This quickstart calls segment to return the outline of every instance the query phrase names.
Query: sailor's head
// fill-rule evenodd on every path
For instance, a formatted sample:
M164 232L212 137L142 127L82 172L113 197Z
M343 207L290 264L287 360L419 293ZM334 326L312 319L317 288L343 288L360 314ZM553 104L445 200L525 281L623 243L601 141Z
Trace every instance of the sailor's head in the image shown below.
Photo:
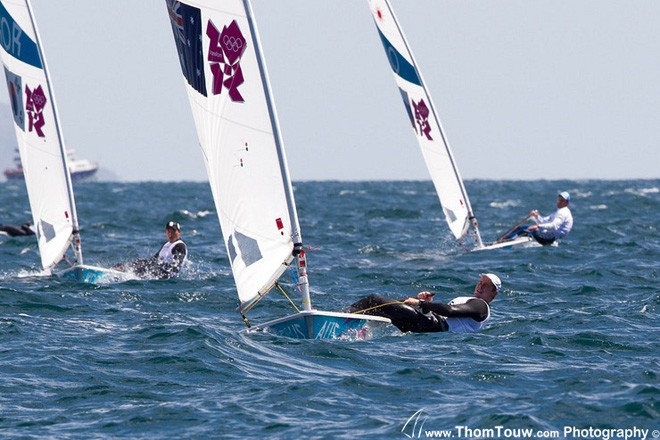
M179 239L180 235L180 225L178 222L172 221L168 221L165 226L165 232L169 241L173 242Z
M557 206L560 208L566 206L568 206L571 199L570 195L567 191L563 191L558 194L557 199Z
M488 303L490 303L500 291L502 286L501 280L497 275L490 273L481 273L479 283L475 286L474 296L482 299Z
M165 229L171 229L176 231L180 231L180 225L178 222L172 221L168 221L165 227L167 228Z

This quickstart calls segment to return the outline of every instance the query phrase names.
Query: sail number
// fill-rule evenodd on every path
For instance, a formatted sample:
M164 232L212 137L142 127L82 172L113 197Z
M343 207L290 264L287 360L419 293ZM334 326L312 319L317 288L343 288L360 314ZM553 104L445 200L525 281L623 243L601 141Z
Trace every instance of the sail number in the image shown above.
M15 22L7 20L7 16L0 16L0 42L7 53L20 55L21 45L20 38L22 34L22 30Z

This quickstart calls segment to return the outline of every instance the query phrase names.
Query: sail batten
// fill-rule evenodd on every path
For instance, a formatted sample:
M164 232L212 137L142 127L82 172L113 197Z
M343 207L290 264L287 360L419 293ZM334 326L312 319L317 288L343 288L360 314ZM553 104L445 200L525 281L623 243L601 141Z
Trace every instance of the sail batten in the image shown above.
M369 5L382 43L409 118L439 199L448 225L453 235L458 239L463 238L468 232L470 225L474 226L478 247L482 245L476 221L459 171L439 118L411 50L388 0L369 0Z
M49 270L61 260L72 241L76 252L76 263L82 264L82 254L79 248L79 239L73 236L78 233L78 222L69 169L51 83L49 79L46 61L41 46L37 28L32 12L29 0L0 0L0 20L4 28L0 35L0 51L9 92L19 152L27 189L40 252L42 267Z

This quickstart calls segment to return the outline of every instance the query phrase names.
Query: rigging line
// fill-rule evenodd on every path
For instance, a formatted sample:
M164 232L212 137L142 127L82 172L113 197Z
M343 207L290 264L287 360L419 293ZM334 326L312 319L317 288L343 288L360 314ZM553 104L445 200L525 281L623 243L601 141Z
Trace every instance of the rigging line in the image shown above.
M294 267L290 267L290 272L293 280L296 286L296 288L301 294L302 292L301 285L299 279L297 272L297 271Z
M275 283L275 285L283 294L289 301L298 313L300 313L300 311L293 301L290 298L286 293L284 289L278 284L280 283Z
M302 287L301 289L302 284L300 282L297 271L298 270L293 267L290 267L290 271L294 282L299 293L302 293Z
M458 240L460 241L457 241L458 245L465 251L469 251L470 250L467 246L463 244L462 240Z
M251 305L244 310L242 311L246 314L255 307L257 303L261 301L270 291L274 286L270 286L268 289L263 292L258 292L258 294L259 298L254 301Z
M464 237L459 240L457 240L458 245L465 251L470 251L470 248L466 245L464 243L464 238L466 237L470 237L476 241L478 246L478 238L477 234L473 231L472 230L468 230Z
M299 280L298 275L297 277L297 272L295 268L291 266L289 266L289 269L294 283L298 284Z
M390 305L399 304L404 304L404 302L400 301L394 301L378 305L364 309L357 311L353 312L349 312L352 314L362 314L367 311Z

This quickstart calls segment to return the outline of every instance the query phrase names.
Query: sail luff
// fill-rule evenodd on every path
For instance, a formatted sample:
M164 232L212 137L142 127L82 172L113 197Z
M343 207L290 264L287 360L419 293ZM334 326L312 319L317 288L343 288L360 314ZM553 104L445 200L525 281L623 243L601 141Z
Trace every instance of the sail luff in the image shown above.
M475 216L470 203L469 198L455 160L436 110L434 104L411 49L402 29L389 1L390 0L381 0L385 5L392 20L405 51L414 72L413 78L418 81L415 85L420 87L426 99L431 114L441 136L443 146L453 173L455 178L455 182L459 189L467 211L466 223L460 232L452 229L452 231L457 239L463 238L469 228L470 224L474 227L478 246L482 247L483 245ZM376 27L380 35L388 57L390 56L387 45L389 42L378 24L379 12L372 9L372 13ZM430 163L425 154L425 159L435 185L437 190L441 184L437 181L438 177L434 173ZM403 78L392 65L393 73L404 81L409 81L409 79ZM443 206L448 202L442 199L442 194L438 190L438 195ZM424 146L422 142L418 137L419 143L424 153ZM447 221L451 228L451 223L446 212ZM370 4L379 3L374 0L370 0ZM439 144L435 141L434 145Z
M30 0L26 0L26 5L35 34L36 43L43 67L44 74L48 88L50 101L53 111L54 121L59 145L66 183L66 188L69 201L69 206L73 231L70 241L73 245L74 255L74 265L83 265L82 247L79 230L79 225L73 189L72 181L59 118L59 114L54 96L54 90L50 77L44 52L42 48L41 40L39 32L34 16ZM65 247L60 259L66 251ZM56 261L53 267L58 263Z

